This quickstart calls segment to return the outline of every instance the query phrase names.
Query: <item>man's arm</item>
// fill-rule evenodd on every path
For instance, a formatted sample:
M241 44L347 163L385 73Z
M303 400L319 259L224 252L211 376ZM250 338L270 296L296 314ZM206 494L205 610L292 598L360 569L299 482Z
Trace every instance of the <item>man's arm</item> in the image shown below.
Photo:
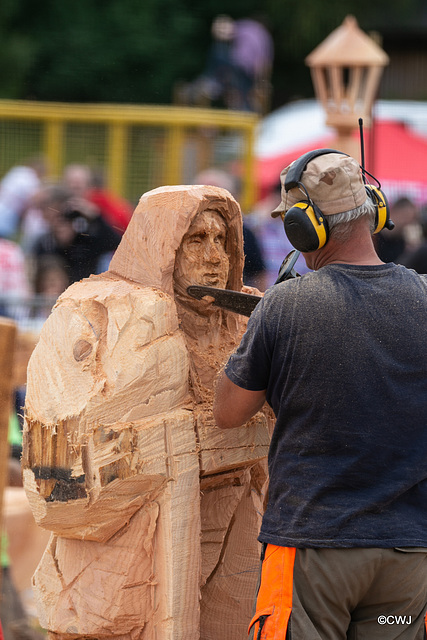
M234 428L240 426L246 422L261 409L265 401L266 391L250 391L242 388L233 383L222 370L219 376L216 386L213 408L214 418L217 426L222 429Z

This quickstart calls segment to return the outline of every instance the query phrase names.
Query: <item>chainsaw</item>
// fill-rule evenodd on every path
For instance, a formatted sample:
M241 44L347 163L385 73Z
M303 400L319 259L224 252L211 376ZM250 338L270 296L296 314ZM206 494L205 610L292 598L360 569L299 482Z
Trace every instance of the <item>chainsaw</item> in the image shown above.
M249 317L262 297L226 289L221 289L209 286L190 285L187 289L187 293L194 298L200 300L206 296L214 298L213 305L235 313ZM278 273L278 276L273 286L277 284L300 276L294 269L295 264L300 254L300 251L294 250L288 254L282 263Z

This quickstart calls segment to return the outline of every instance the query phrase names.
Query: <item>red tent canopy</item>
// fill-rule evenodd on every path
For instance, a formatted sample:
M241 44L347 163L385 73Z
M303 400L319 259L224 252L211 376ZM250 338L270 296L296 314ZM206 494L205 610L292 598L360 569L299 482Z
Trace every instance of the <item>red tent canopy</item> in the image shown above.
M402 123L394 121L376 121L369 130L365 129L365 167L371 173L385 186L396 194L405 192L409 195L419 200L427 200L427 139L415 134ZM261 194L264 195L278 183L281 170L301 155L313 149L325 147L333 147L334 136L328 136L312 140L310 144L295 148L274 157L258 159L257 172ZM358 137L358 131L354 135Z
M257 163L257 173L258 185L262 196L266 195L280 180L280 172L294 160L305 153L314 149L320 148L329 147L333 137L325 137L327 138L314 139L309 145L305 145L300 147L291 149L285 153L272 157L259 159Z
M381 181L395 181L399 182L403 181L427 183L427 140L413 133L404 124L397 122L385 121L375 123L371 130L367 130L365 135L366 139L365 147L366 163L366 168Z

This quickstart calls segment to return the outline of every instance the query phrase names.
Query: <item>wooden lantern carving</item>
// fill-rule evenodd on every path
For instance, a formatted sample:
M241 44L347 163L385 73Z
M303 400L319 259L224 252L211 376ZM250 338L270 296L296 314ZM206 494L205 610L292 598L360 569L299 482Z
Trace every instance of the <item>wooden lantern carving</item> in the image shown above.
M335 30L307 56L306 63L310 68L315 92L327 114L326 124L335 128L340 135L348 134L357 127L358 118L362 117L366 125L369 126L372 106L378 87L383 69L388 63L389 59L386 53L368 36L359 28L356 19L352 16L347 16L342 25Z

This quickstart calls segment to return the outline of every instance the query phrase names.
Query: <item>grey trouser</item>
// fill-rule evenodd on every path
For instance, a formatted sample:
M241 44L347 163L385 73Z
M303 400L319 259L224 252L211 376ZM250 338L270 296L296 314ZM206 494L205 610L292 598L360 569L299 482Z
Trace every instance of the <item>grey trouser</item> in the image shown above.
M422 640L426 639L425 622L427 603L427 550L361 548L347 549L291 549L268 545L265 553L257 602L258 614L253 618L252 637L256 640ZM280 581L284 584L283 591L276 588ZM289 552L294 551L293 561ZM283 615L290 610L290 616Z

